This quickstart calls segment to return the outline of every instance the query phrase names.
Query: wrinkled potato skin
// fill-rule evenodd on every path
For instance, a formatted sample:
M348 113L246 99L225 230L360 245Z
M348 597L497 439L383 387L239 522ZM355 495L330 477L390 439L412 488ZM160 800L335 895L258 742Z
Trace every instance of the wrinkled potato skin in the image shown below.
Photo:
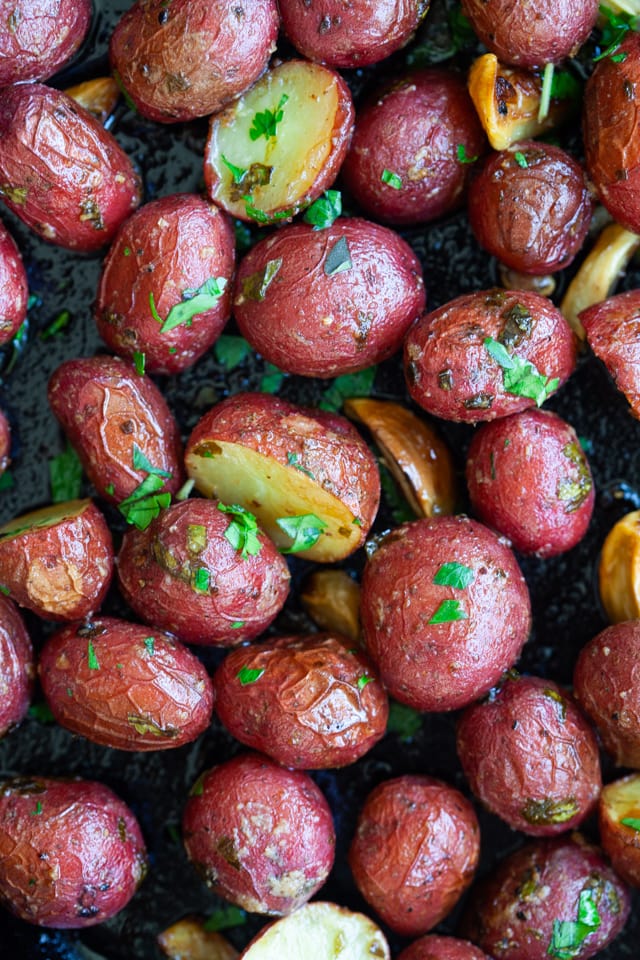
M578 316L584 327L589 345L598 358L603 362L617 386L627 398L634 416L640 420L640 290L631 290L611 297L584 310Z
M99 333L110 349L121 356L133 359L135 351L144 353L146 372L167 375L179 372L194 364L219 336L230 314L235 241L231 224L222 212L196 195L179 194L157 200L143 206L124 223L106 257L98 288L95 315ZM163 333L150 308L150 293L160 318L166 319L171 309L183 300L183 290L198 289L211 277L226 280L227 285L213 309L194 315L191 324L185 323Z
M550 836L577 827L593 810L601 788L598 744L590 725L572 700L553 682L535 677L519 677L505 680L494 696L466 708L458 723L456 744L459 759L473 792L487 808L507 822L512 828L534 836Z
M110 531L100 509L90 501L84 501L78 512L50 526L33 527L10 539L3 539L0 527L0 582L8 589L13 600L45 619L67 621L85 618L98 610L107 593L113 571L113 545ZM77 501L69 501L70 505L82 503Z
M192 789L183 817L183 835L188 856L203 879L215 893L251 912L278 915L287 915L307 901L324 883L333 864L335 837L331 811L322 793L308 775L300 771L288 771L259 753L242 754L206 772ZM250 819L244 811L258 809L261 816Z
M0 738L25 717L31 698L35 673L31 643L26 627L16 605L7 597L0 594Z
M4 88L0 104L0 197L20 219L46 241L81 252L95 251L111 241L118 227L140 202L140 183L129 158L102 124L63 92L35 83Z
M620 623L606 628L594 637L580 652L574 670L574 692L579 704L597 727L605 748L613 757L617 765L640 769L640 669L640 621L634 620Z
M379 669L381 678L394 698L421 711L443 711L461 708L486 693L516 661L530 630L531 616L527 586L512 552L493 532L479 523L460 516L419 520L404 524L387 535L365 566L362 582L362 625L366 648ZM473 569L475 579L463 590L432 583L441 565L453 561ZM428 621L444 601L457 601L469 618L429 625Z
M266 68L278 34L279 18L274 0L246 0L235 6L219 0L173 0L169 6L164 0L138 0L121 18L111 38L110 47L111 65L140 114L161 124L183 121L215 113L254 82Z
M627 883L636 888L640 888L640 831L631 826L620 821L612 804L614 794L621 790L627 791L631 787L636 800L636 804L630 803L625 806L623 819L630 818L636 820L640 819L640 779L638 774L631 774L605 786L600 796L598 807L598 823L601 845L617 874Z
M0 221L0 345L4 344L11 340L25 319L27 313L28 291L27 277L17 245L4 225Z
M39 664L39 675L44 694L57 721L73 732L108 747L132 751L145 751L175 748L193 740L208 727L213 706L213 692L211 682L199 660L182 644L161 632L152 633L146 627L109 617L64 627L49 639L42 651ZM99 666L88 660L91 648ZM144 643L151 635L153 639L152 651Z
M566 320L549 299L528 291L505 291L496 288L462 295L422 317L410 330L405 341L405 374L409 391L415 402L430 413L443 419L471 423L498 418L535 406L535 400L506 392L503 383L503 371L484 346L485 337L497 340L550 379L558 378L560 387L574 370L576 356L576 340ZM524 314L524 319L518 319L518 313Z
M426 299L420 262L406 242L390 229L359 218L339 218L331 227L318 231L306 224L286 226L252 248L240 264L234 293L234 315L242 334L260 354L283 370L305 376L332 377L367 368L389 357L398 350L408 329L424 310ZM353 267L329 276L324 273L325 260L337 243L345 240ZM263 295L252 291L270 262L281 260L281 265Z
M81 44L88 30L92 9L91 0L14 0L0 0L0 86L32 80L43 80L53 75L71 58Z
M261 548L258 554L244 558L228 541L224 534L233 518L218 509L217 500L194 499L175 504L162 512L145 531L132 529L125 534L118 558L118 575L122 594L139 617L145 621L173 633L186 643L231 646L254 638L267 629L287 600L290 576L287 563L266 535L259 533ZM189 527L203 527L206 544L201 550L190 538ZM198 590L193 580L199 569L208 572L209 586L207 590ZM231 626L242 621L242 627Z
M263 751L284 766L308 770L340 767L353 763L366 753L385 733L388 714L388 698L367 656L351 648L345 638L326 632L301 637L287 636L238 649L228 654L214 676L217 715L232 735L249 747ZM237 677L242 668L263 671L256 682L243 685ZM357 682L363 678L370 678L363 687Z
M472 806L466 798L451 786L432 777L406 775L382 783L370 793L360 814L356 832L350 848L348 858L355 882L365 899L394 931L404 936L417 936L428 931L448 914L472 880L479 859L480 839L479 826Z
M14 914L32 924L56 928L82 928L103 922L125 907L142 881L146 872L146 851L138 823L129 808L107 787L97 782L34 777L5 781L0 790L0 898Z
M590 223L593 205L582 168L567 152L558 147L531 141L523 141L490 157L469 188L468 213L471 227L480 245L511 269L528 274L541 275L565 268L571 263L583 244ZM516 155L525 163L526 167L517 162Z
M48 397L51 408L81 460L85 472L102 497L112 503L118 503L130 495L146 477L146 472L133 468L133 447L135 443L154 467L171 473L163 489L175 493L183 483L181 444L178 427L160 391L148 377L137 374L132 365L119 358L100 355L66 361L55 370L49 382Z
M11 427L6 415L0 409L0 476L7 469L10 463L11 444L12 440L11 435Z
M514 549L541 557L553 556L573 548L585 535L593 513L595 489L589 465L574 429L557 415L543 410L531 409L481 425L474 435L469 450L466 468L467 483L473 511L481 521L508 537Z
M588 934L574 954L580 960L587 960L606 947L621 931L629 914L630 902L627 889L603 858L599 849L586 843L578 833L570 837L534 841L502 860L484 883L474 891L462 923L462 933L497 960L548 960L548 950L552 936L554 921L576 921L580 894L585 888L596 892L593 896L601 926Z
M531 67L541 67L550 62L556 63L573 54L586 40L595 24L598 13L598 0L536 0L535 7L527 0L462 0L462 8L481 41L505 63Z
M470 942L451 937L430 934L417 940L398 955L397 960L489 960L485 954Z
M344 182L363 208L378 219L396 224L413 224L432 220L462 206L474 163L460 161L457 156L458 146L464 147L466 159L476 158L486 151L486 139L462 76L450 70L433 68L412 73L381 92L358 112L353 138L342 169ZM381 180L385 168L400 177L402 185L399 190Z

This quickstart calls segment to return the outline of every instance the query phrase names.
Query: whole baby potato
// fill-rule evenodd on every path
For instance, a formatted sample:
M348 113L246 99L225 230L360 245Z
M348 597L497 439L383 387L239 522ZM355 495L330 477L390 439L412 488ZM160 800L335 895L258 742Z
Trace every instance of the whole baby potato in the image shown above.
M11 445L12 440L10 423L5 413L0 409L0 475L6 471L10 463Z
M43 80L53 75L72 57L84 39L90 23L92 10L91 0L0 0L0 87L15 83L33 80Z
M30 703L35 672L31 642L24 622L16 606L10 598L0 594L0 738L24 718Z
M17 916L30 923L52 928L83 928L103 922L125 908L146 874L146 850L137 820L122 800L103 784L88 780L34 777L5 780L0 787L0 900Z
M397 960L489 960L486 954L468 941L452 937L429 934L415 941L398 955Z
M27 311L28 293L27 277L17 245L4 225L0 221L0 345L10 341L26 318Z
M610 297L587 308L579 314L579 319L584 328L587 340L592 350L605 366L619 390L624 394L630 405L632 414L640 420L640 333L638 329L638 316L640 312L640 290L630 290Z

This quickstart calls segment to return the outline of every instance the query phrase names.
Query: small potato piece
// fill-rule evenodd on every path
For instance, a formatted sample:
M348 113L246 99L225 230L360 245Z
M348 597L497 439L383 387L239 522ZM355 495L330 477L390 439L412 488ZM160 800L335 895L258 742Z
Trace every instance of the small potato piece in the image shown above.
M171 960L235 960L239 953L220 933L205 930L202 922L192 918L187 918L177 922L158 935L157 941L163 953Z
M607 854L616 873L626 882L635 887L640 887L640 774L631 774L607 785L600 795L598 814L601 845Z
M335 179L345 156L354 121L354 109L349 88L339 74L325 67L302 60L293 60L281 64L266 72L254 86L225 110L212 116L205 154L204 175L209 197L234 217L263 224L288 219L315 200Z
M300 602L306 612L320 629L341 634L355 644L359 644L360 632L360 585L343 569L320 569L312 572L303 582L299 595Z
M369 918L360 913L355 913L333 903L318 901L304 905L289 916L268 925L261 930L241 955L240 960L281 960L285 957L294 957L298 960L334 960L338 948L340 960L390 960L389 948L383 933Z
M528 291L506 291L496 288L462 295L424 316L410 330L405 341L405 374L409 391L414 401L430 413L444 419L471 423L498 418L540 404L563 384L575 367L576 343L573 333L559 310L546 298Z
M468 941L452 937L429 934L416 941L398 955L397 960L489 960L486 954Z
M0 346L10 341L26 318L27 311L28 293L27 277L17 245L4 225L0 221Z
M15 915L32 924L56 928L84 928L107 920L124 908L136 891L146 874L146 852L139 826L132 812L108 787L93 781L36 777L6 780L0 788L0 898Z
M607 535L601 551L599 567L599 588L601 600L609 619L613 623L619 623L627 620L640 619L640 511L633 511L619 520Z
M161 393L151 379L135 372L134 367L122 359L100 355L93 357L65 361L54 372L49 382L48 397L51 408L77 453L88 477L103 498L115 504L130 496L149 474L142 464L146 460L164 480L164 490L174 493L181 487L184 478L181 463L181 445L178 427Z
M349 862L356 885L366 900L395 932L405 936L417 936L430 930L449 913L471 882L478 862L480 845L479 825L472 806L461 793L442 781L426 776L405 775L382 783L370 793L360 814L356 832L349 851Z
M363 439L346 419L336 414L297 406L268 394L239 393L218 404L202 417L189 438L185 455L187 471L201 493L226 503L239 504L256 515L260 525L277 546L316 561L335 562L349 555L362 545L374 520L380 497L379 476L376 461Z
M66 88L64 92L104 124L114 110L120 95L117 83L110 77L100 77L85 81L71 87Z
M17 517L0 527L0 581L18 604L31 610L44 619L63 621L80 619L88 616L99 608L107 592L113 572L113 546L110 531L102 514L91 500L74 500L46 507Z
M627 888L608 865L598 849L586 843L578 833L569 837L534 841L502 860L487 880L472 893L470 903L462 923L462 933L488 953L495 960L548 960L548 956L557 957L570 956L579 960L587 960L600 952L620 933L629 915L630 900Z
M164 374L180 372L195 363L219 336L230 314L231 286L234 264L234 235L228 218L216 207L193 194L177 194L153 201L140 208L123 224L105 260L97 292L95 315L99 333L110 349L126 358L134 359L136 353L144 353L146 372Z
M458 724L456 744L459 759L473 792L487 808L507 822L512 828L534 836L551 836L577 827L593 810L601 788L598 744L591 727L574 702L555 683L541 678L516 676L507 678L489 698L466 708Z
M304 904L324 883L333 864L335 837L331 812L323 794L306 773L287 770L260 754L251 753L238 756L204 773L192 788L183 816L183 833L187 854L202 878L215 893L251 912L286 915Z
M46 79L56 73L75 53L84 39L90 23L92 10L91 0L0 0L0 87L19 82Z
M609 627L597 634L580 652L574 670L574 692L578 702L598 729L605 749L612 755L617 765L640 769L640 678L636 666L640 659L640 620L631 620Z
M584 328L589 345L598 358L603 362L618 388L624 394L630 405L632 414L640 420L640 290L632 290L611 297L582 311L578 317Z
M14 213L43 239L63 247L83 252L95 251L111 241L118 227L140 202L140 184L131 162L114 138L99 121L61 91L35 83L4 88L0 103L0 196Z
M93 741L115 749L144 751L174 748L196 739L208 726L213 708L213 685L200 661L185 647L173 638L158 631L150 633L148 628L111 617L104 617L66 627L49 638L42 651L39 666L39 675L43 690L55 719L64 727Z
M385 733L388 715L388 701L386 693L366 655L348 647L346 639L326 633L297 637L281 637L238 649L228 654L214 676L217 715L232 735L249 747L262 751L284 766L306 770L340 767L353 763L369 751Z
M31 699L35 672L31 642L24 623L16 605L6 596L0 595L0 738L24 718Z
M11 462L10 458L11 448L11 428L7 417L4 412L0 409L0 475L5 472Z

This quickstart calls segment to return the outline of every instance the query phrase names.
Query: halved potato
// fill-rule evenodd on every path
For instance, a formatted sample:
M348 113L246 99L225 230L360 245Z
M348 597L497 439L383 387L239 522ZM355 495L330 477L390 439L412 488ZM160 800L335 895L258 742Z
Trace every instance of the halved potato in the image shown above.
M640 511L634 511L625 515L612 527L605 540L602 548L599 567L599 583L600 597L610 622L615 624L640 617Z
M601 844L610 859L615 870L625 881L636 887L640 887L640 773L634 773L608 784L602 791L599 802L598 814Z
M68 95L103 123L104 123L113 111L120 96L120 90L115 80L111 77L99 77L84 81L65 90Z
M157 941L163 953L171 960L234 960L239 954L228 940L218 932L208 931L200 920L192 917L187 917L175 923L158 935Z

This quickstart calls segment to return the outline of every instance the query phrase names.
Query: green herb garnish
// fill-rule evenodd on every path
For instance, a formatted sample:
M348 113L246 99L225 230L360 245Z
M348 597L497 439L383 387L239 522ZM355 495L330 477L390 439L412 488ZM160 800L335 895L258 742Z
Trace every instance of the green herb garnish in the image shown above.
M366 685L374 680L374 678L370 676L365 675L361 675L357 680L357 686L358 690L362 690Z
M49 705L45 702L39 702L31 705L28 710L28 716L36 721L45 725L48 725L56 721Z
M149 474L168 479L173 475L169 472L152 465L146 456L136 443L133 443L132 450L132 463L135 470L143 470Z
M323 532L328 526L326 522L313 514L306 514L296 516L277 518L276 523L293 541L290 547L281 549L281 553L292 554L309 549L317 542Z
M377 372L377 367L373 366L352 374L346 374L335 378L324 393L318 405L321 409L333 411L340 410L345 399L352 397L370 396Z
M324 194L315 201L304 213L303 220L307 223L313 226L314 230L318 230L325 229L331 226L334 222L342 213L342 201L341 192L337 190L327 190Z
M50 460L48 464L52 502L57 503L78 498L80 493L82 480L82 466L78 457L71 445L67 442L65 450Z
M271 394L276 393L282 384L284 378L284 374L273 363L267 362L264 369L265 371L261 378L259 387L260 391Z
M582 951L582 945L588 936L600 927L601 922L591 889L585 889L580 892L577 921L566 921L554 920L552 935L547 954L562 960L569 960L580 955Z
M155 639L152 635L143 640L144 645L150 657L153 657L155 652Z
M640 819L636 818L623 818L619 821L623 825L631 828L636 831L640 832Z
M400 176L389 169L385 168L382 173L381 177L381 181L396 190L400 190L402 187L402 180Z
M252 125L249 131L249 136L253 142L264 136L267 140L276 136L277 125L282 121L284 114L283 108L289 98L286 94L283 94L280 99L276 108L274 111L267 109L265 111L256 113L253 118Z
M503 384L506 392L535 400L539 407L557 388L559 384L559 378L550 379L545 375L540 373L534 364L520 357L516 354L510 354L502 344L491 338L484 338L484 344L488 352L503 370Z
M150 291L149 296L149 301L150 311L152 316L154 320L160 324L164 322L160 316L158 312L156 307L154 295L152 291Z
M299 463L299 458L297 453L287 452L287 462L289 466L292 466L296 469L305 474L310 478L315 480L315 477L313 473Z
M537 119L538 123L542 123L548 115L552 92L553 83L554 79L555 67L553 63L547 63L544 68L540 100Z
M412 740L417 733L421 730L422 724L422 719L420 713L413 708L395 701L391 701L389 707L389 713L387 725L387 731L396 734L402 742L408 742Z
M252 274L242 279L242 295L246 298L258 302L262 302L265 298L268 288L281 268L283 261L281 257L267 262L263 269Z
M216 306L227 285L227 280L223 277L209 277L200 287L183 290L182 301L171 308L160 330L161 335L168 332L183 324L190 326L194 317L210 310Z
M244 665L237 674L236 677L239 679L242 686L253 684L264 674L265 670L264 668L260 668L252 669Z
M238 620L231 623L231 629L240 629L245 626L245 621L239 620Z
M467 155L465 145L460 143L456 148L456 156L459 163L464 164L468 164L476 162L478 159L478 155L471 156L471 157Z
M326 276L330 277L342 272L346 271L352 268L352 262L350 256L350 252L346 238L344 236L339 238L327 253L324 263L324 272Z
M13 476L10 471L6 470L0 474L0 492L6 491L14 488L15 484Z
M379 469L382 493L385 501L391 512L391 515L394 521L398 525L415 519L415 513L411 508L391 473L384 462L380 460L379 465Z
M258 555L262 549L262 545L259 539L259 527L255 516L240 505L225 505L219 502L218 509L223 512L230 515L232 519L224 532L224 536L234 549L240 552L242 559Z
M226 371L231 371L240 365L251 353L251 347L243 337L234 335L223 334L218 338L213 347L216 360L223 366Z
M171 502L171 494L167 492L161 492L164 482L163 477L155 473L147 476L131 494L117 506L127 522L144 531L159 514L161 510L168 507Z
M41 340L45 341L55 336L60 332L67 327L71 319L71 315L68 309L63 309L56 317L49 326L44 329L39 335Z
M195 572L193 583L193 587L197 592L206 593L209 589L210 577L208 569L204 567L199 567Z
M238 166L229 161L222 153L221 157L222 161L231 173L234 184L240 184L247 173L247 169Z
M4 585L0 585L0 593L5 596L9 596L10 594L10 589Z
M525 154L520 151L516 151L514 154L514 158L516 162L520 167L524 169L528 168L528 163Z
M275 211L268 214L254 206L250 195L242 195L241 199L245 202L245 212L247 216L259 223L268 224L277 220L286 219L291 217L295 211L292 209L281 211Z
M135 369L138 374L142 376L145 374L146 357L144 352L134 351L133 354L133 358Z
M88 639L87 652L88 666L90 670L100 670L100 665L91 639Z
M206 919L203 924L203 929L208 932L215 932L244 924L246 921L246 913L241 909L233 905L229 905L217 910Z
M429 625L439 624L464 620L468 619L468 615L458 600L443 600L431 618L428 622Z
M34 810L30 811L30 815L35 816L35 815L39 815L41 814L43 809L42 804L39 800L38 802L37 800L36 805Z
M434 584L453 587L457 589L466 589L473 582L475 575L473 569L469 567L454 561L443 564L436 573L433 579Z

